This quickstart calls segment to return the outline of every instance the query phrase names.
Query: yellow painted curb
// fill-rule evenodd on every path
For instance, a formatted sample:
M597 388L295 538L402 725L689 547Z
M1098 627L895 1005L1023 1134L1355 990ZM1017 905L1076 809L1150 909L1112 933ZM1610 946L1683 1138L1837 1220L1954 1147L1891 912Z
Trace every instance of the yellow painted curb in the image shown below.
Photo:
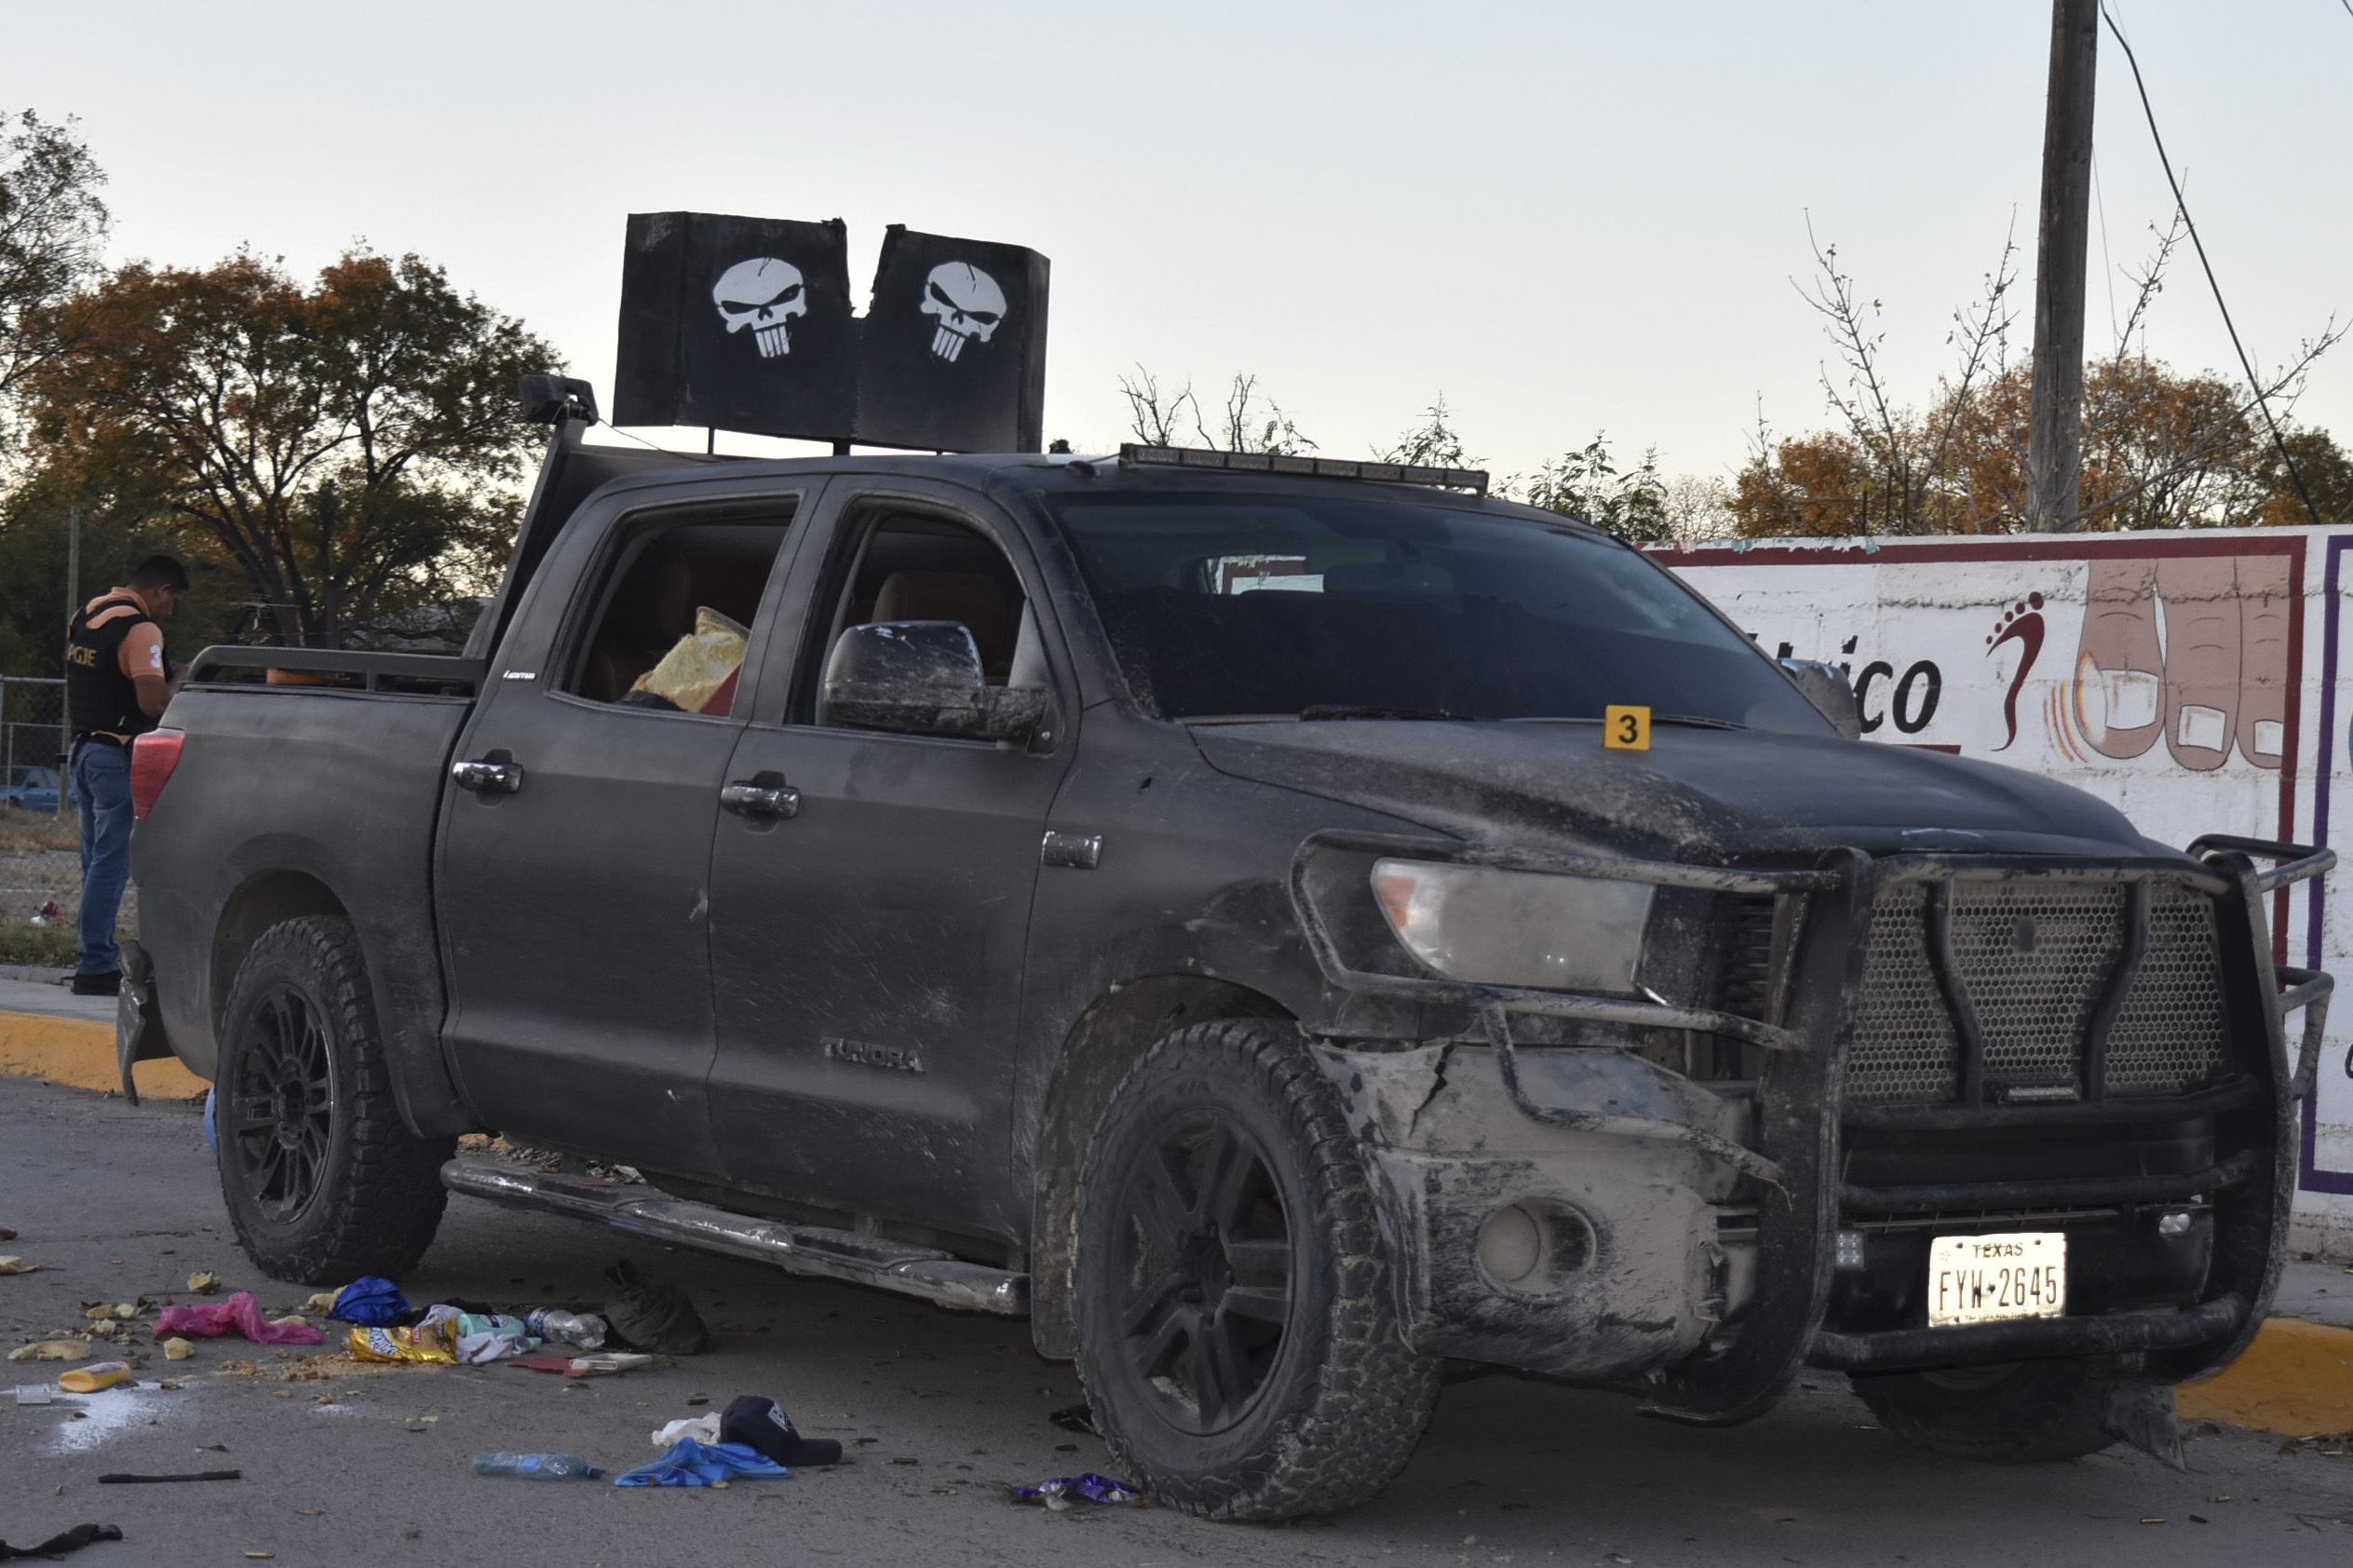
M119 1089L115 1033L111 1025L89 1021L0 1010L0 1075L32 1077L86 1089L111 1090ZM202 1094L209 1086L173 1059L142 1061L134 1066L135 1082L142 1094L161 1098L183 1098Z
M2268 1318L2244 1353L2218 1375L2177 1389L2177 1413L2184 1419L2212 1421L2300 1437L2353 1431L2353 1331L2292 1318Z

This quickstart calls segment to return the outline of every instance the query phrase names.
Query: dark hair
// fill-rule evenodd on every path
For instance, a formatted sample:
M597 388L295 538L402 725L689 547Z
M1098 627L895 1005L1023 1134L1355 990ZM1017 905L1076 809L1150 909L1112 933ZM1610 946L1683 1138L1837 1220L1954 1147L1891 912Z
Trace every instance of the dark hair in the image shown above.
M148 558L140 563L129 577L128 586L136 588L168 587L183 593L189 590L190 581L185 566L170 555L158 554Z

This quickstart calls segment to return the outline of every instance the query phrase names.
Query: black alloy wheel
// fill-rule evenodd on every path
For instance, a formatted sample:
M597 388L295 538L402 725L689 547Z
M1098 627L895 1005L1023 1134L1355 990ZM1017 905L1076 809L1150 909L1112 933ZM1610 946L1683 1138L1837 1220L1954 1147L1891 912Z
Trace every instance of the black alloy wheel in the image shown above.
M1292 1256L1289 1218L1264 1156L1245 1129L1221 1109L1183 1113L1163 1124L1147 1156L1131 1165L1120 1205L1129 1215L1114 1271L1126 1283L1121 1351L1139 1383L1155 1390L1172 1426L1202 1436L1229 1429L1257 1398L1281 1351L1290 1305Z
M1223 1521L1272 1521L1336 1512L1369 1500L1409 1459L1436 1399L1439 1363L1407 1345L1396 1318L1392 1276L1365 1162L1339 1097L1297 1026L1287 1020L1236 1019L1180 1028L1155 1044L1114 1090L1097 1123L1078 1182L1074 1292L1079 1370L1114 1464L1162 1505Z
M414 1265L431 1241L447 1201L439 1166L454 1153L455 1139L416 1137L399 1115L359 939L347 920L310 914L264 931L245 955L223 1010L216 1071L217 1165L223 1198L239 1242L255 1264L276 1278L337 1287L365 1274L398 1278Z
M247 1195L266 1220L280 1225L296 1221L317 1200L324 1183L334 1131L337 1083L324 1020L308 996L291 983L278 983L260 998L229 1093L226 1136L236 1140L237 1164Z

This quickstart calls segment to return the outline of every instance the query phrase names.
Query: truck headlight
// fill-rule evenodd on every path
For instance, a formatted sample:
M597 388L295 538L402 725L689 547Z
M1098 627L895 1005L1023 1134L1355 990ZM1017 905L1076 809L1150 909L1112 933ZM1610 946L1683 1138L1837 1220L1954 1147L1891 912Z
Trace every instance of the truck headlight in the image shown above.
M1421 962L1448 978L1473 983L1630 994L1638 991L1635 976L1655 888L1647 883L1494 869L1433 861L1382 858L1372 869L1372 885L1399 940Z

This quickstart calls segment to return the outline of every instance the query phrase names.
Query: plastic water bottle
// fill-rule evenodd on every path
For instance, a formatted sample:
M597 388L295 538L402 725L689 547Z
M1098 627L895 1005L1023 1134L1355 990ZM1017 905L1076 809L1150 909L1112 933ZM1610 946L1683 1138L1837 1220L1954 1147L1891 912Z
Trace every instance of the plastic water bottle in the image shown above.
M529 1313L525 1320L529 1333L534 1337L593 1351L603 1348L608 1330L605 1320L594 1314L575 1314L557 1308L539 1308Z
M472 1466L476 1474L543 1480L576 1479L599 1480L604 1472L576 1455L559 1453L521 1453L503 1452L474 1456Z

